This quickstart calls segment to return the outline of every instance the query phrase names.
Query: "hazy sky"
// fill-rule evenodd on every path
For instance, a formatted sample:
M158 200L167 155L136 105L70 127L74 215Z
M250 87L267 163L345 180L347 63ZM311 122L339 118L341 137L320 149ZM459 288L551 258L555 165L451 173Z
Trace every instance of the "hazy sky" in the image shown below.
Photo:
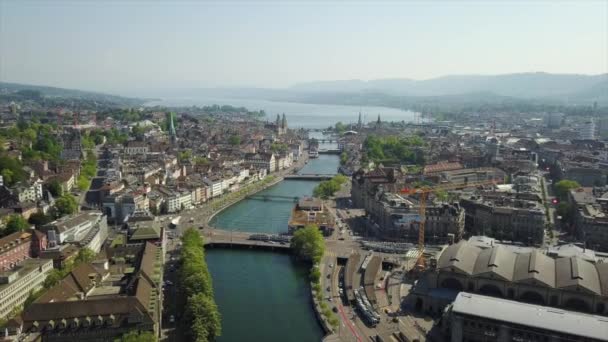
M371 3L342 1L329 4L322 2L245 2L77 1L41 1L37 2L0 0L0 80L98 90L113 91L154 88L229 86L281 87L304 81L346 79L402 78L424 79L450 74L490 74L535 71L594 74L608 72L608 0L599 1L471 2L403 2Z

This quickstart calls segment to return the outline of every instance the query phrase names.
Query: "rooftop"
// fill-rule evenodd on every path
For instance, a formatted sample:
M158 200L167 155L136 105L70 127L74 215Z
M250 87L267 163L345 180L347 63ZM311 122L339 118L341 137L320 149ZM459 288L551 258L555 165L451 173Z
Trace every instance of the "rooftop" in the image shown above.
M608 318L536 305L523 303L504 299L468 293L460 292L453 304L452 311L458 313L526 326L572 335L608 341Z

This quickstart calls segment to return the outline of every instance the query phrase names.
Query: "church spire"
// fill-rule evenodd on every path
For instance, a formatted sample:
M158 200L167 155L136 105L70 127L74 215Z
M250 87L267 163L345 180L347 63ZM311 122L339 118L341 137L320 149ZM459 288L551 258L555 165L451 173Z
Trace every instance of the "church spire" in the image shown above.
M286 118L285 113L283 113L281 126L285 131L287 128L287 122Z
M358 123L358 129L361 129L362 127L362 116L361 112L359 112Z

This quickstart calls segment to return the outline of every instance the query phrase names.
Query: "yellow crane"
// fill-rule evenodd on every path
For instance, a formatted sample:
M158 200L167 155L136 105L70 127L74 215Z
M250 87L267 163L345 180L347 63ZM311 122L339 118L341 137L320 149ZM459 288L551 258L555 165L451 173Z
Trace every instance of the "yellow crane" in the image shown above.
M411 188L403 188L400 192L404 194L414 195L419 193L420 197L419 214L420 218L418 240L418 247L419 255L416 264L416 271L423 271L426 267L426 261L424 257L425 237L426 206L427 205L426 201L429 193L433 193L439 191L457 190L460 189L476 187L488 185L495 185L500 182L497 180L493 179L489 180L474 182L466 182L462 184L450 184L440 185L433 187Z

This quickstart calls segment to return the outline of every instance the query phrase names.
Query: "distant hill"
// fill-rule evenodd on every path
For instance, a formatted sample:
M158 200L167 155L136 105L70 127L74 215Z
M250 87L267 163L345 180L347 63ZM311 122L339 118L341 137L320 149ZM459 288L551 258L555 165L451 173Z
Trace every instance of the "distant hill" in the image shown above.
M447 76L425 80L397 79L383 79L366 81L358 80L306 82L294 85L290 90L298 92L318 93L325 92L331 93L342 92L362 92L383 93L402 96L435 96L460 95L478 93L490 93L500 96L512 97L525 99L542 98L561 98L565 96L572 101L582 100L587 101L595 97L602 102L608 102L608 93L605 88L608 81L608 74L596 75L554 74L540 73L523 73L499 75L461 75Z
M39 95L43 98L73 100L93 102L100 104L114 105L119 106L137 106L147 101L146 99L133 98L94 92L45 86L21 84L15 83L0 82L0 99L9 100L15 99L18 100L25 95L32 97Z

